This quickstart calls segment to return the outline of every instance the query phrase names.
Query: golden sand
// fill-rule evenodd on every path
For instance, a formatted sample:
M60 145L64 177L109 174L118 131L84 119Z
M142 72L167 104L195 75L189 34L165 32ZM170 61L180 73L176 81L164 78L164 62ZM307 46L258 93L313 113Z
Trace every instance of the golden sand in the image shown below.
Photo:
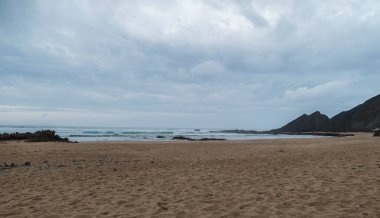
M265 140L249 141L201 142L106 142L70 144L62 143L36 143L14 142L0 143L0 164L15 162L19 167L0 170L0 217L241 217L380 217L380 138L374 138L367 134L361 134L355 137L337 138ZM31 167L21 165L27 161L31 161Z

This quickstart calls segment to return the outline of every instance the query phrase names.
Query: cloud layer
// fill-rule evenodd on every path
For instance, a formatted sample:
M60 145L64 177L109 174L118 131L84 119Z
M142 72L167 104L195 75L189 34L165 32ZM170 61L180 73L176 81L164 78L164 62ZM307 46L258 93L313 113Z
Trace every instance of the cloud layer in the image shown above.
M349 108L380 92L378 84L380 64L380 3L376 1L343 0L327 1L219 1L171 1L167 0L153 1L116 1L85 0L61 1L39 0L33 1L5 0L0 2L0 124L93 125L108 126L257 128L264 129L278 127L299 114L319 110L330 115Z

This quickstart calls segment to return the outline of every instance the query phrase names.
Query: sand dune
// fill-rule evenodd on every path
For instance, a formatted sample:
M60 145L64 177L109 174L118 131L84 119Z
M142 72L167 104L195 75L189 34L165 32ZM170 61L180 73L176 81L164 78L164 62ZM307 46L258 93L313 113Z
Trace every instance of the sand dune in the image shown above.
M0 143L0 164L15 162L19 167L0 170L0 217L201 217L380 217L380 140L365 133L354 137L340 138L270 140L245 141L205 142L99 143L81 143L77 144L57 143L35 143L13 142ZM26 161L31 161L31 167L21 165Z

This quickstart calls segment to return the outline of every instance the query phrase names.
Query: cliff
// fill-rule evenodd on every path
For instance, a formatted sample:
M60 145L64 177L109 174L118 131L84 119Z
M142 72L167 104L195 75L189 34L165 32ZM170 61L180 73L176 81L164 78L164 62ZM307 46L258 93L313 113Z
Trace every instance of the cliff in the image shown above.
M276 132L325 132L329 131L336 132L358 132L362 131L367 132L380 127L380 94L374 97L355 107L350 110L342 112L338 114L330 119L325 115L320 113L319 111L313 113L309 115L304 114L282 127L271 131Z

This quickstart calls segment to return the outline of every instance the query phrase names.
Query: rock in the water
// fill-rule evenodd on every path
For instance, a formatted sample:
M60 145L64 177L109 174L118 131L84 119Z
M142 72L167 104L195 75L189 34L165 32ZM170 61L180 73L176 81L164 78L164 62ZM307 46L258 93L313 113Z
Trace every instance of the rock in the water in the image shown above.
M195 141L223 141L227 139L219 138L208 138L194 139L179 135L180 136L175 136L174 135L173 140L180 140Z
M30 166L31 164L31 162L29 161L27 161L23 164L26 166Z
M165 136L159 135L155 138L165 138Z
M176 140L193 140L193 139L180 135L176 135L178 136L175 136L171 139Z
M203 138L199 139L199 141L224 141L227 139L221 138Z

